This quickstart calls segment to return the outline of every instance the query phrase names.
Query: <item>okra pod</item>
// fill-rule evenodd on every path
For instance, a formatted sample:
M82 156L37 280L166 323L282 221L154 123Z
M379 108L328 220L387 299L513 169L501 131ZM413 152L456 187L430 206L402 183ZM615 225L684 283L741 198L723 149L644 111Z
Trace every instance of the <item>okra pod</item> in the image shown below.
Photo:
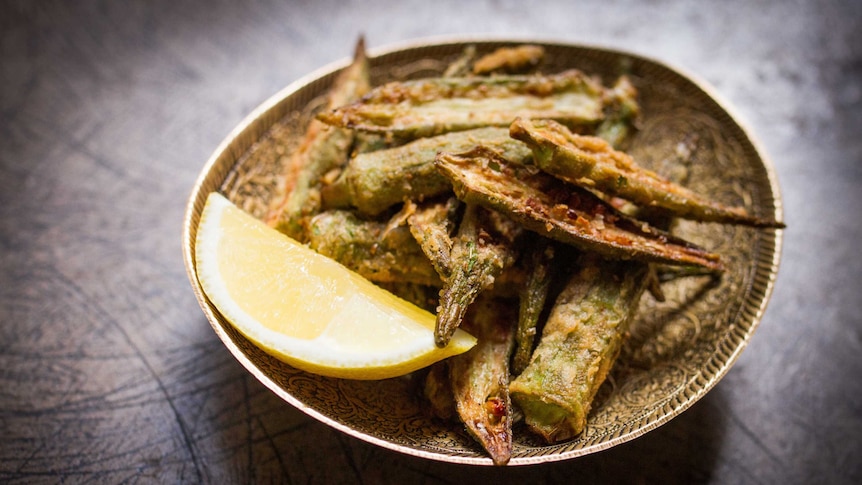
M571 183L594 189L629 200L638 205L646 207L661 207L671 212L676 216L700 221L742 224L758 227L783 227L782 223L749 215L744 208L726 206L708 199L649 170L638 166L630 156L614 149L604 140L598 137L584 136L573 133L564 126L551 120L538 120L518 119L513 122L510 128L511 136L530 145L533 150L536 165L543 170Z
M583 431L594 398L620 351L623 340L644 288L647 264L633 261L604 261L594 255L586 254L582 257L580 270L571 277L557 299L545 324L540 341L527 368L510 383L510 390L513 400L523 412L527 426L551 444L574 437Z
M450 77L430 78L400 82L391 82L373 89L359 101L319 114L318 119L335 126L365 131L387 133L399 138L417 138L487 126L508 126L516 117L553 119L574 127L594 127L602 121L604 113L605 89L599 81L575 69L552 75L504 76L455 78Z
M487 451L495 465L505 465L510 459L512 448L512 425L513 415L509 389L509 361L513 347L515 312L510 301L487 298L479 298L471 308L462 326L478 339L477 345L470 351L450 359L449 364L452 387L457 413L469 432Z
M413 283L440 287L441 281L430 262L414 239L405 225L390 228L386 222L368 221L364 220L352 212L334 210L321 212L310 220L309 244L312 249L339 262L370 280L376 282L390 282Z
M475 45L467 45L460 56L448 65L442 76L447 78L454 77L463 77L470 74L471 70L470 66L476 55L476 49Z
M608 99L605 110L605 118L597 128L595 135L603 139L615 148L622 149L629 141L634 131L637 120L640 114L640 108L637 98L637 90L627 76L620 76L608 93Z
M528 364L533 348L539 320L544 308L554 273L553 262L555 250L552 241L546 238L533 234L525 254L524 262L527 278L519 294L519 309L517 331L515 335L516 350L513 357L512 370L514 375L520 374Z
M526 145L510 137L506 128L490 127L419 139L398 147L359 154L351 158L341 176L324 194L325 207L354 207L364 214L375 215L407 199L418 200L442 194L451 190L450 182L434 168L435 157L440 150L463 151L479 144L490 146L510 159L526 163L533 154Z
M467 204L477 204L499 211L528 229L555 240L617 259L632 259L681 265L698 265L717 271L723 270L719 256L620 213L607 203L585 189L568 184L532 167L512 164L492 151L479 147L461 154L440 153L437 158L437 167L452 183L456 196Z
M444 201L432 201L415 208L407 220L410 231L425 254L431 262L441 279L445 280L450 276L452 268L451 253L453 242L452 236L457 225L457 220L459 209L462 204L453 196Z
M460 325L469 306L483 290L490 288L505 269L513 265L517 257L516 243L522 232L521 227L500 214L468 203L454 240L451 255L451 271L449 276L443 283L437 315L435 334L435 342L440 347L445 347L455 331Z
M271 208L266 218L268 224L288 235L302 242L307 241L307 227L308 219L319 211L321 205L320 180L326 173L343 165L347 160L355 136L351 130L330 126L316 119L312 119L307 128L303 140L291 157L283 177L284 181L283 194ZM357 100L370 89L369 65L364 46L364 40L359 38L353 62L336 79L328 95L327 110Z
M485 75L494 73L498 74L502 73L507 74L523 74L534 70L544 59L545 51L543 47L536 45L531 45L527 44L510 47L502 47L476 60L473 65L472 72L478 75Z

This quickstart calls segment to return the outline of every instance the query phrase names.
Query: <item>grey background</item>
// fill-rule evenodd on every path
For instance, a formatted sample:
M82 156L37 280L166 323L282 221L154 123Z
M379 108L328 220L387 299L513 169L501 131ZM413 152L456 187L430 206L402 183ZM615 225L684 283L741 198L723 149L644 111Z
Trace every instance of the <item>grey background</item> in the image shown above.
M862 480L862 270L859 248L862 228L862 2L846 1L480 1L159 1L0 2L0 366L0 482L314 483L458 483L487 480L503 483L858 483ZM607 451L563 463L500 470L449 465L405 456L356 440L320 424L279 400L236 363L213 333L194 299L182 262L180 236L186 197L212 150L247 113L279 89L312 70L347 56L360 32L372 48L406 40L452 34L492 34L569 41L628 50L669 63L708 81L753 131L773 161L782 187L786 223L782 264L772 300L756 334L724 381L688 411L646 436Z

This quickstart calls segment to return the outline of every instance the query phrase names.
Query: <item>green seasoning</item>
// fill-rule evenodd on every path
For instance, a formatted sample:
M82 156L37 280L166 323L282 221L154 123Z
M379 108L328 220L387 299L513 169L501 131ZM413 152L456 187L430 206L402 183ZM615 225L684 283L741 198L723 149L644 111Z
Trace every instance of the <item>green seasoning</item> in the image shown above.
M581 270L571 276L557 299L545 324L541 338L528 366L510 385L512 399L524 412L526 424L535 432L551 443L574 437L583 430L592 401L599 387L604 381L620 350L622 342L645 285L647 264L630 261L604 261L592 255L583 256Z

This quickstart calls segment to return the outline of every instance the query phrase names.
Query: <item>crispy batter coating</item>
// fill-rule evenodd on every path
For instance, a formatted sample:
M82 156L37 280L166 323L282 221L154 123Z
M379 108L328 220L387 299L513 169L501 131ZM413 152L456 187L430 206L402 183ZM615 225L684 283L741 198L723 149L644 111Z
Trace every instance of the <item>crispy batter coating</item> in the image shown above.
M451 384L458 416L469 432L486 450L496 465L504 465L509 461L512 450L512 429L513 413L509 391L509 361L513 347L515 312L509 301L481 297L470 310L463 324L464 328L478 339L477 345L469 351L449 360Z
M585 255L580 271L571 276L556 301L546 323L539 343L527 368L510 383L511 397L524 413L526 424L550 444L577 436L584 428L594 396L605 379L618 355L630 321L645 287L647 264L633 261L604 261L594 255Z
M417 138L487 126L507 126L517 117L558 120L572 127L595 127L603 120L606 97L606 90L599 81L575 69L558 74L545 76L537 75L454 78L444 77L389 83L372 90L359 101L319 114L318 119L335 126L363 131L385 133L400 138Z
M330 126L315 119L310 122L300 146L292 155L282 179L284 196L275 200L265 220L271 226L300 241L307 242L307 226L309 218L319 211L321 206L320 179L328 172L343 165L346 161L354 139L354 133L350 130ZM369 63L365 52L364 40L360 38L357 44L353 63L339 75L328 95L327 107L331 109L356 100L370 89Z
M750 216L744 208L726 206L710 200L651 171L638 166L630 156L614 149L609 143L598 137L584 136L573 133L564 126L551 120L538 120L516 119L510 127L511 136L528 144L533 149L535 162L541 169L573 184L596 189L605 193L623 198L642 206L665 208L676 216L700 221L742 224L760 227L783 227L782 223Z
M546 237L612 258L701 266L718 271L723 269L718 256L683 240L623 215L597 196L579 187L570 185L532 167L517 166L509 163L495 152L478 147L462 154L440 153L437 158L438 169L452 181L456 195L464 202L478 204L503 213L525 227Z

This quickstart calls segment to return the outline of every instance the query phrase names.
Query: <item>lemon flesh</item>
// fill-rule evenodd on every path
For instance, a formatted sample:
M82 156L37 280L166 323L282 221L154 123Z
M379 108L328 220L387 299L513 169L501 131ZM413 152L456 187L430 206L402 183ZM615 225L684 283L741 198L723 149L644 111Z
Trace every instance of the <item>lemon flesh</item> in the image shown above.
M476 339L460 329L445 348L438 348L434 342L434 315L384 290L337 262L319 254L270 227L234 205L219 193L213 192L208 197L201 215L196 238L195 260L198 279L206 296L231 325L256 345L271 355L299 369L325 376L356 379L382 379L403 375L468 350L475 345Z

